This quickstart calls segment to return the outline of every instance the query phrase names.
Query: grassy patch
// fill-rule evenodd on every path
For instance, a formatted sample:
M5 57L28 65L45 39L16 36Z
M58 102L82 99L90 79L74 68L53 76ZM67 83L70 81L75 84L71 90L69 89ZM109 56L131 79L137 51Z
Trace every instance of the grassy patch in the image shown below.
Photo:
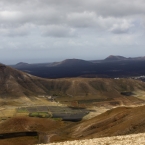
M46 118L50 118L52 116L47 112L32 112L34 113L29 113L29 117L35 117Z

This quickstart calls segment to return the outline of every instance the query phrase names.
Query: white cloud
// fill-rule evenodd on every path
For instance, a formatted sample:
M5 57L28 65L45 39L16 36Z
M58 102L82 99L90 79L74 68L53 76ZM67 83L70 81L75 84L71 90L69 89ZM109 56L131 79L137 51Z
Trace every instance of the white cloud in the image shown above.
M119 0L115 1L117 0L89 0L90 1L85 1L85 7L86 7L90 10L96 11L97 14L103 16L107 17L108 16L120 17L124 16L128 16L142 14L144 15L145 13L145 1L143 0L129 0L125 1Z
M63 26L59 25L61 26L57 25L50 25L48 26L43 26L41 27L42 33L43 36L58 37L71 37L75 36L75 29L67 27L68 26Z
M0 27L0 33L2 36L15 37L23 37L29 35L31 33L30 28L32 30L33 29L33 25L26 24L24 25L17 25L17 27L7 27L9 26L4 27Z
M96 14L93 12L84 11L84 12L79 13L73 12L75 13L71 13L67 15L68 25L76 27L83 27L81 28L86 27L92 27L96 25L97 19L96 21L97 17Z
M109 24L105 24L106 28L106 25L110 25L110 18L114 21L119 19L128 20L129 17L135 16L133 15L143 17L144 14L145 16L145 2L142 0L131 0L125 1L117 0L119 1L114 0L110 0L108 3L108 0L79 0L81 1L73 0L60 0L62 1L56 0L55 1L49 0L31 0L33 1L26 0L22 0L21 2L18 0L1 0L0 5L2 8L0 11L0 21L1 25L13 25L17 27L17 25L21 25L30 23L36 25L36 26L43 25L61 25L69 27L78 27L82 28L87 27L92 27L96 26L97 27L102 24L103 28L104 26L104 22Z
M114 23L112 27L110 29L111 32L118 34L122 33L126 33L129 32L130 29L134 26L131 22L126 20L127 19L124 19L122 20L118 23Z

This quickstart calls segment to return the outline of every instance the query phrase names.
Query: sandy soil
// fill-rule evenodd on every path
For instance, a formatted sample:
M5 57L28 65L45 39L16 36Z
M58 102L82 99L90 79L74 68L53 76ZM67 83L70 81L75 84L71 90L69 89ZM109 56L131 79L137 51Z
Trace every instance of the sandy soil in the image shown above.
M98 138L85 140L81 140L69 141L57 143L51 143L48 145L145 145L145 133L139 133L141 134L137 134L122 136L106 137L102 138Z

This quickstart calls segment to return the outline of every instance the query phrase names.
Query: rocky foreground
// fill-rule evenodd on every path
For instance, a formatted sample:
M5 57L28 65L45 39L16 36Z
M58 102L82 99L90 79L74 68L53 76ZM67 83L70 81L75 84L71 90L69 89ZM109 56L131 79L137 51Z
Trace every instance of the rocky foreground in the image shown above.
M81 140L69 141L57 143L49 143L49 145L89 145L87 144L92 145L145 145L145 133L142 133L138 134L129 135L121 136L107 137L99 138L91 139Z

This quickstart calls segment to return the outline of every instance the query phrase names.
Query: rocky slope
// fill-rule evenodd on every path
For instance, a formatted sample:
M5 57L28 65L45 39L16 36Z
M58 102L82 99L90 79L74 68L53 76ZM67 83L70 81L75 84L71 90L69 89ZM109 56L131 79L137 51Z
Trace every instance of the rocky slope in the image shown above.
M84 121L75 126L72 127L70 131L70 135L71 137L76 139L76 138L80 139L80 138L84 139L89 138L103 137L120 135L133 134L138 133L145 132L145 121L144 117L145 113L145 106L140 106L138 107L120 107L113 109L110 110L100 115L86 121Z
M101 138L97 138L85 140L80 140L70 141L55 143L51 143L48 145L89 145L87 144L94 145L144 145L145 143L145 133L141 134L135 134L131 135L119 136L109 137ZM49 144L44 144L47 145Z

